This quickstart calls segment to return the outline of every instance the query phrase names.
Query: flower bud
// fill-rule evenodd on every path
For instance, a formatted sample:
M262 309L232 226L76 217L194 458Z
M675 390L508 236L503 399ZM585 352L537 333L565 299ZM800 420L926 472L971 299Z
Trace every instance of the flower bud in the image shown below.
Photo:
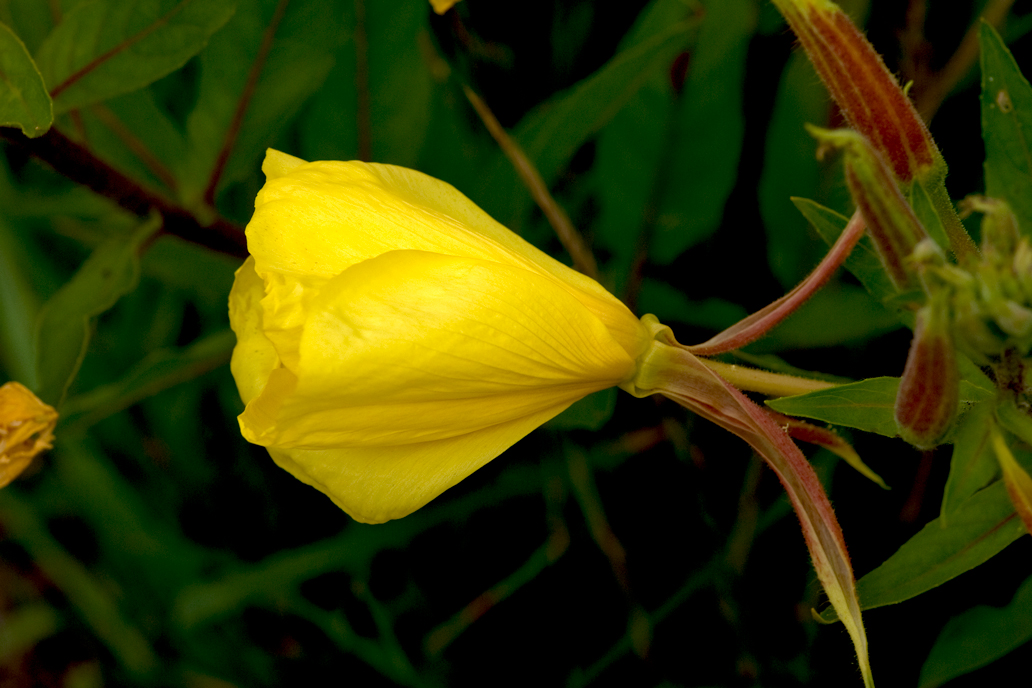
M52 447L54 429L58 416L54 408L44 403L20 383L11 381L0 387L0 487L5 486L25 469L37 454Z
M1032 245L1024 236L1019 239L1012 258L1012 269L1015 277L1021 290L1021 295L1026 302L1032 303Z
M960 204L962 216L965 217L973 212L983 213L981 228L981 248L983 257L988 260L998 256L1007 257L1014 255L1018 243L1019 235L1017 220L1008 204L1003 200L984 196L972 195L964 199Z
M775 4L785 17L850 126L863 134L886 159L897 178L906 185L916 178L927 184L937 183L945 176L945 164L926 126L909 99L871 45L838 6L828 0L773 0Z
M915 248L928 234L905 199L891 171L880 154L863 135L848 129L829 130L808 126L808 130L821 144L843 150L846 181L854 200L864 217L870 234L889 277L899 290L915 284L909 260Z
M960 375L950 327L948 301L938 294L917 312L915 331L895 403L895 418L901 437L916 447L926 450L937 446L947 435L958 413Z

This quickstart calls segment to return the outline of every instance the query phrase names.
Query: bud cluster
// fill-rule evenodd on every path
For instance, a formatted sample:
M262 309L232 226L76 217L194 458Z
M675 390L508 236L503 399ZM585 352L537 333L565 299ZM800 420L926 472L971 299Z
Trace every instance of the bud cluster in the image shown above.
M929 267L925 287L931 293L946 291L949 295L955 336L959 347L979 365L991 365L998 362L1005 352L1012 351L1019 357L1027 357L1032 349L1032 245L1027 237L1020 236L1014 215L1004 201L982 197L973 197L964 202L965 211L983 211L981 258L961 266L943 264Z

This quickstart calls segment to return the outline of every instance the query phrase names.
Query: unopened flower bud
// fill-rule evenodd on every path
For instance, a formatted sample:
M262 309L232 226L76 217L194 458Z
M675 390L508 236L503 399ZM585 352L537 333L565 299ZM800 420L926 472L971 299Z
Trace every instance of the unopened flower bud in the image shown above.
M1019 237L1017 221L1009 205L1003 200L984 196L972 195L964 199L960 205L962 216L965 217L973 212L984 213L981 225L981 249L984 257L989 258L995 256L1011 256L1015 252Z
M854 201L862 213L886 271L897 288L904 289L913 283L912 270L908 262L915 248L928 234L905 199L891 171L880 154L862 134L847 129L829 130L808 126L808 130L821 144L843 149L846 180Z
M909 99L872 46L837 5L827 0L773 0L775 4L785 17L850 126L862 133L887 160L896 177L906 185L916 178L927 184L937 183L945 176L945 164L926 126Z
M54 408L44 403L20 383L11 381L0 387L0 487L5 486L26 468L37 454L52 447L54 429L58 416Z
M960 377L954 344L950 330L948 303L946 298L934 298L918 311L914 335L905 368L895 402L895 418L901 437L916 447L926 450L937 446L947 435L958 413Z
M1021 294L1026 302L1032 303L1032 247L1025 236L1019 239L1012 258L1012 269L1015 277L1021 290Z

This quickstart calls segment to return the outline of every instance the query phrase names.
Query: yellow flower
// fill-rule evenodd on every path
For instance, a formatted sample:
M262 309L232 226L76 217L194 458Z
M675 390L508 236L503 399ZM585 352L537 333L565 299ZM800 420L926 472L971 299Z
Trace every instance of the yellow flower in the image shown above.
M297 478L322 490L357 521L381 522L411 513L587 394L630 381L651 335L626 307L594 281L555 261L504 228L451 186L417 172L392 166L351 162L307 162L270 149L263 167L267 179L246 232L251 256L239 270L230 297L230 320L238 338L231 367L246 408L239 418L244 438L268 448L273 459Z
M20 383L11 381L0 387L0 487L4 487L27 467L38 453L52 447L53 432L58 416L54 408L44 403Z

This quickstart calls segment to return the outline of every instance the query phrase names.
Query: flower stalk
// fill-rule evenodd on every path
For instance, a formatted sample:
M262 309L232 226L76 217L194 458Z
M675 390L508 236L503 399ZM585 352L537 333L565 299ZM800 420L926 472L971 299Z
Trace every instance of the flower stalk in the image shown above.
M636 378L620 387L638 397L660 394L742 438L760 455L779 477L800 520L804 537L816 571L829 600L843 621L852 640L858 657L865 686L874 686L868 655L867 642L852 569L841 530L826 494L811 466L787 433L766 410L759 407L676 341L671 330L657 321L654 316L646 315L642 319L654 336L649 351L642 357Z

